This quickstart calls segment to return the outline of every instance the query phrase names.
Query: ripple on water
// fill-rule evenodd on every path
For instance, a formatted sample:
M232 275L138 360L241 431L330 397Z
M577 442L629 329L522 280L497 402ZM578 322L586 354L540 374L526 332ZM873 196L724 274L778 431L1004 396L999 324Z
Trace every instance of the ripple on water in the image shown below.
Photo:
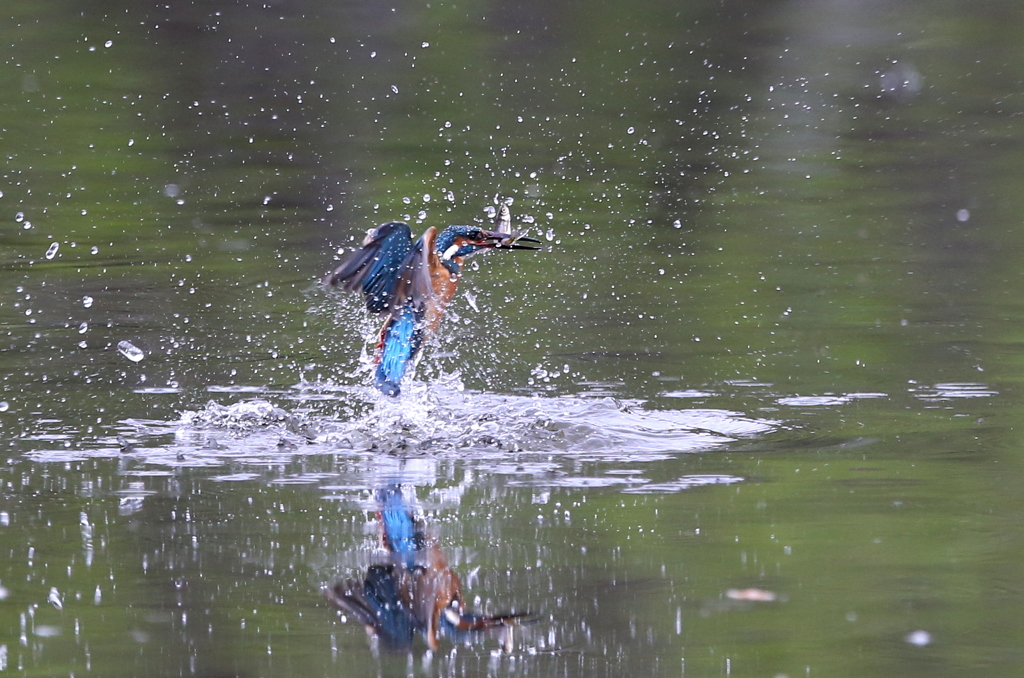
M933 386L922 385L910 391L919 399L928 402L938 402L962 399L992 397L999 393L984 383L964 382L951 382L949 383L938 383Z

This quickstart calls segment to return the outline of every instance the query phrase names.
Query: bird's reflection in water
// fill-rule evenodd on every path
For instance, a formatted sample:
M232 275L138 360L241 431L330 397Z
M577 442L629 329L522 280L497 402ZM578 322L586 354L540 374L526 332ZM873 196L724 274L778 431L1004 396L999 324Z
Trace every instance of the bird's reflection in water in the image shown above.
M506 653L512 650L513 630L526 621L524 614L506 614L495 616L481 616L466 610L459 578L449 565L437 542L427 532L424 520L416 514L400 485L389 485L376 492L382 542L389 555L388 562L369 566L363 581L342 580L327 588L325 594L331 604L364 624L368 633L390 651L406 651L412 648L415 634L422 633L430 650L438 650L440 637L467 643L484 637L496 637Z

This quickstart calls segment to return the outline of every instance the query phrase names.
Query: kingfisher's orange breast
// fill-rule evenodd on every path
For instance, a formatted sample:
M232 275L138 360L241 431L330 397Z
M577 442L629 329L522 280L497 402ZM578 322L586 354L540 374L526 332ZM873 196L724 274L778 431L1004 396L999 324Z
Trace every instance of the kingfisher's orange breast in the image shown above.
M434 332L437 328L447 306L455 296L458 284L458 278L452 275L450 271L438 262L438 266L431 271L431 282L434 293L433 298L429 304L426 313L426 324L429 332ZM456 261L461 265L461 259Z

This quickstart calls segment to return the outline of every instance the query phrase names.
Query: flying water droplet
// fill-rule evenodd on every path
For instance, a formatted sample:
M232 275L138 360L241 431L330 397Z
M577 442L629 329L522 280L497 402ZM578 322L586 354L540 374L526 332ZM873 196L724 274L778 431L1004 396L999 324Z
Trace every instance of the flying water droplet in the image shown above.
M398 94L399 92L399 90L397 86L395 85L391 85L391 91L392 89L393 93Z
M58 251L59 247L59 242L52 242L44 255L47 260L52 260L56 255Z
M51 587L48 597L48 602L52 604L56 609L61 610L63 606L60 594L56 587Z
M921 647L931 644L933 639L931 634L925 630L916 630L906 635L904 640L909 644Z
M79 327L78 329L78 333L80 334L84 334L88 329L88 323L86 322L82 322Z
M145 357L145 353L127 340L123 340L118 343L117 348L122 355L133 362L140 362Z
M6 401L0 401L0 412L4 412L8 411L9 407L9 403Z
M82 297L82 303L85 308L89 308L93 305L94 299L90 296L87 295Z

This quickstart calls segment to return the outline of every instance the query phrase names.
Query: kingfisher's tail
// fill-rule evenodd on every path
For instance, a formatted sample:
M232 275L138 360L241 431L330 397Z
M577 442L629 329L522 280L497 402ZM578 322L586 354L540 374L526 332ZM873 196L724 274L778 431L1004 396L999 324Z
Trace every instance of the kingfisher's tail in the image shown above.
M420 315L411 303L391 316L382 331L381 340L381 351L375 375L375 385L384 395L397 396L400 392L400 383L408 367L414 360L421 346L423 333Z

